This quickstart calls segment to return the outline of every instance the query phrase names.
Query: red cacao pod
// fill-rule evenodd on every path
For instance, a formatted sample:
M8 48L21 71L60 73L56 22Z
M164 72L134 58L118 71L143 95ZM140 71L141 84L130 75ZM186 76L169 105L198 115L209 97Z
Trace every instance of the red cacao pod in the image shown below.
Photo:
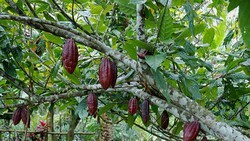
M111 60L111 66L112 74L111 87L114 88L116 83L117 77L117 67L115 62L114 61L112 62Z
M30 127L30 115L28 110L24 107L23 109L22 107L21 114L21 118L24 125L27 125L27 127Z
M183 140L184 141L194 141L196 138L198 134L200 129L200 125L198 121L193 121L189 123L184 125Z
M87 98L87 102L88 110L90 114L91 115L95 115L96 111L97 111L98 103L97 97L94 93L90 93Z
M168 127L169 121L169 116L166 110L165 109L162 113L161 118L161 126L164 130L165 129Z
M99 81L102 87L102 88L106 90L110 86L113 79L112 74L113 76L112 72L113 74L112 70L113 72L112 67L112 63L110 59L108 58L103 58L99 69Z
M72 74L74 71L78 62L78 49L73 39L67 39L66 42L63 47L62 58L63 65L65 69L66 69L68 73Z
M134 115L137 111L139 107L138 105L138 101L137 98L131 98L129 102L128 108L129 114Z
M16 125L21 121L21 114L22 108L20 107L18 107L14 112L12 116L13 124Z
M149 101L148 100L144 100L142 103L141 108L142 119L144 123L147 123L149 120Z

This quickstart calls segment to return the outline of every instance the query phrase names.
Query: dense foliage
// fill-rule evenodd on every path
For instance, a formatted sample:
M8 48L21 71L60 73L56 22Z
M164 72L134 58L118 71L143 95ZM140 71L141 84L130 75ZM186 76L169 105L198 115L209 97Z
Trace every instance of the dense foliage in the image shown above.
M182 140L184 123L190 121L197 120L201 125L202 132L196 138L200 140L206 135L209 139L236 140L241 141L250 139L250 40L249 1L204 0L81 0L0 0L0 102L0 116L1 130L7 131L12 129L34 131L40 120L45 120L49 132L67 132L67 140L72 140L75 132L89 132L89 135L76 134L74 138L83 140L96 139L102 140L113 139L134 140L147 139ZM102 89L98 79L98 71L103 57L109 57L117 64L118 77L115 88ZM62 50L66 40L71 38L75 41L79 53L77 67L70 75L62 65ZM30 113L31 124L29 129L22 125L14 126L11 117L14 110L21 106L27 107ZM88 115L86 98L89 93L95 93L98 98L98 111L96 117ZM141 116L141 102L146 99L150 101L149 122L143 123ZM139 109L135 115L128 114L128 102L133 97L138 99L140 104ZM165 109L169 114L169 124L166 130L161 129L161 114ZM52 136L51 139L56 140L60 139L64 140L66 136L58 134L61 136ZM2 131L2 138L17 136L14 133L10 135Z

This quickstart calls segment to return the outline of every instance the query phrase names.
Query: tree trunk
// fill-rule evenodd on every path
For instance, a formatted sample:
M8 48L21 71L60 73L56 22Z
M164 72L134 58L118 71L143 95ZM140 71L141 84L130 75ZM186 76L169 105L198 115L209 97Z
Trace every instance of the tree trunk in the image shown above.
M51 104L49 108L49 111L47 116L48 130L50 132L54 132L54 104L52 101ZM53 134L49 135L51 136L51 141L56 141L56 136Z
M76 116L73 110L72 112L72 118L69 128L67 136L67 141L72 141L74 138L74 131L77 125L80 120L79 116L77 114Z

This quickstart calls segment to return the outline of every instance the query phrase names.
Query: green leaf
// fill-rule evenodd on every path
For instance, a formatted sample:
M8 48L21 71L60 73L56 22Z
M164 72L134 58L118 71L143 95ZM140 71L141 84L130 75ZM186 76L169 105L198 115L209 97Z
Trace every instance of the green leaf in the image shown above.
M86 95L78 105L76 109L75 115L76 114L78 114L81 119L85 119L88 115L87 108L87 97Z
M187 18L189 24L189 28L193 36L194 35L195 35L194 20L195 17L197 17L197 15L195 11L194 11L192 6L189 2L185 2L187 3L184 5L185 12L186 10L186 14L184 18L184 19Z
M227 67L226 70L227 73L234 68L238 66L239 66L239 64L247 60L243 58L240 59L238 59L231 62L230 63Z
M215 34L215 32L214 28L210 28L206 30L205 31L203 37L203 43L207 43L211 44L213 42Z
M129 114L128 115L127 123L130 128L133 126L135 121L137 117L137 114L133 115Z
M207 63L200 59L198 61L201 66L205 67L208 71L212 71L213 68L211 64Z
M23 57L22 49L19 45L18 47L11 48L11 52L13 56L13 57L17 62L21 62L21 61Z
M190 37L192 35L190 30L191 29L187 28L175 39L178 41L183 41L186 37ZM195 34L193 35L196 35L202 32L204 32L205 27L206 29L206 24L204 23L200 23L202 24L195 25L194 28L194 32Z
M116 2L119 6L120 10L125 14L130 15L135 15L136 13L136 5L134 4L130 4L130 2L129 4L130 0L117 0L113 1Z
M123 47L123 48L126 52L132 59L137 60L137 51L136 46L133 46L135 45L128 43L130 42L126 42Z
M160 18L159 19L157 23L159 32L159 39L164 42L165 40L165 42L172 37L173 29L173 20L170 14L170 12L168 8L167 7L166 5L165 7L161 12Z
M168 88L166 80L164 79L164 75L161 73L159 67L155 72L152 68L151 71L153 73L154 79L156 83L157 88L158 88L163 95L164 95L168 102L170 102L170 100Z
M61 64L61 60L59 59L56 63L54 67L52 68L51 73L51 77L52 83L54 79L58 73L58 69L59 70Z
M51 14L46 11L43 12L45 19L46 17L46 20L52 21L56 21L54 15Z
M229 78L235 80L235 81L241 79L246 80L250 80L250 76L247 75L243 73L239 72L240 73L237 73L226 75L226 78Z
M187 91L188 89L188 91L192 96L192 97L194 100L199 99L199 101L202 97L199 91L199 86L198 84L192 77L184 76L185 77L183 81L184 86ZM185 94L189 95L188 93Z
M76 76L75 73L76 70L75 70L73 74L69 74L64 68L63 71L64 73L71 81L72 82L76 84L80 85L81 83L79 79L80 78ZM79 68L75 68L77 69Z
M134 39L130 39L132 40L128 40L127 43L130 43L128 44L132 45L136 47L136 46L140 48L145 49L151 52L153 52L154 46L146 43L142 41Z
M232 39L234 35L234 30L230 30L228 34L226 36L224 40L223 45L228 45Z
M183 129L183 122L180 121L180 123L179 121L173 129L173 132L172 133L176 134L176 135L180 133Z
M239 6L239 25L242 35L244 41L247 47L250 48L250 21L248 18L250 17L249 6L250 8L250 1L241 1L240 5Z
M16 75L16 70L12 63L11 62L3 61L2 65L3 64L4 71L9 75L13 77L16 77L17 73Z
M239 6L239 5L242 0L229 0L230 2L228 6L228 12L232 11L234 9Z
M101 115L106 112L112 109L116 104L117 103L109 103L104 106L99 108L98 115Z
M53 43L58 44L56 45L60 45L64 43L64 41L59 37L47 32L42 33L45 35L46 39Z
M146 56L146 62L155 72L156 70L166 58L166 53L162 53L160 54L154 55Z
M195 46L188 41L187 40L184 46L185 50L185 52L186 52L190 55L194 56L192 55L194 55L196 50Z

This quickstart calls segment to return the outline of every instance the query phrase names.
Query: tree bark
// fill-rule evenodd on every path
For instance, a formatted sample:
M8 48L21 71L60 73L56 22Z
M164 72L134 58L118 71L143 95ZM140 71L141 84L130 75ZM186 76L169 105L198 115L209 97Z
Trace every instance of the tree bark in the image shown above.
M67 137L67 141L71 141L74 140L74 131L77 125L80 120L79 116L77 114L76 116L73 110L72 113L72 120L71 120L68 132Z

